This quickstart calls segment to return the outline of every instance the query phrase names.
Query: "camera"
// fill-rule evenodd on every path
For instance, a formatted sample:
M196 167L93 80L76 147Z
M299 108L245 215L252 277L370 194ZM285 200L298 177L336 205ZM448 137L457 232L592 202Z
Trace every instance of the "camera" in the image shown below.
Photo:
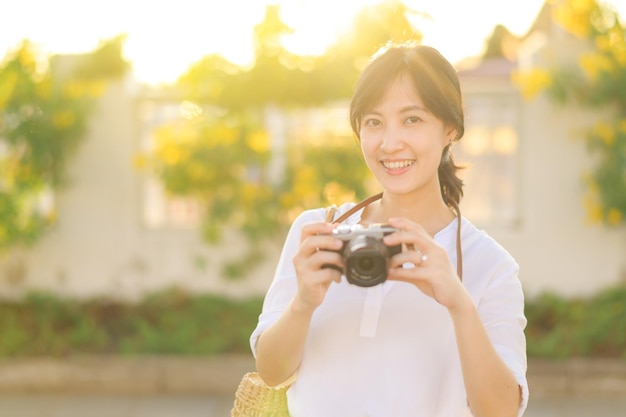
M383 243L382 238L398 230L386 224L374 224L367 226L357 225L341 225L332 231L332 235L344 241L342 248L338 251L342 256L345 268L342 272L350 283L363 287L369 287L377 285L386 280L389 266L389 261L392 256L402 251L402 245L388 246Z

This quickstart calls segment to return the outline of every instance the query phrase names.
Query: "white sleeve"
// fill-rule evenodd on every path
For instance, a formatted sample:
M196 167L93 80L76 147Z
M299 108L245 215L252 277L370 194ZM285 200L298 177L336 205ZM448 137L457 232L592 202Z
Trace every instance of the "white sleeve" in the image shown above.
M261 333L277 320L286 308L297 291L297 281L295 271L292 260L299 246L302 227L307 223L318 221L323 221L325 217L325 210L321 208L319 209L306 211L300 214L293 223L287 235L277 266L273 280L265 296L262 310L257 325L250 338L250 343L253 355L256 357L256 343Z
M484 292L478 305L478 311L491 341L500 356L513 373L522 391L522 401L519 409L518 416L522 416L527 406L529 394L526 372L527 368L526 347L526 340L524 332L527 322L524 312L524 296L521 283L518 277L519 266L510 258L501 263L495 270L493 275Z

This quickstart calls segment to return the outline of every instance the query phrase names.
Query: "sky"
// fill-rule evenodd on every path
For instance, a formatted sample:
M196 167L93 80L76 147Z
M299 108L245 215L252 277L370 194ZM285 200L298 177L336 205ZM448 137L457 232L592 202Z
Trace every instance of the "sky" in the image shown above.
M193 63L208 54L219 53L232 62L243 65L252 62L252 32L254 25L262 20L266 3L280 4L283 20L296 31L284 39L286 47L294 53L320 55L349 24L356 13L363 6L379 2L379 0L115 0L0 0L0 59L24 39L32 40L45 54L88 52L94 50L101 39L108 39L122 33L127 33L124 56L132 62L135 76L140 81L153 84L173 82ZM497 24L503 24L516 35L525 35L540 10L545 0L430 0L404 0L404 4L429 16L416 18L415 25L424 35L423 43L436 47L452 62L480 54L486 39ZM622 16L626 16L626 0L605 1L616 7Z

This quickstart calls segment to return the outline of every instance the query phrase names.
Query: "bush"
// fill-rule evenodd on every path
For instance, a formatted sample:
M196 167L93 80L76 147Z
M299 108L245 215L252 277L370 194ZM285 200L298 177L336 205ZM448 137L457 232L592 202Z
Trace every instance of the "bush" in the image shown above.
M61 356L73 354L153 354L208 355L227 353L250 353L248 338L256 324L262 303L261 297L237 301L209 295L192 296L179 291L172 290L149 296L139 304L130 304L102 299L97 299L86 301L64 300L45 294L32 294L19 302L0 302L0 357L35 356Z
M59 356L75 354L111 354L130 355L153 354L192 355L213 355L229 353L250 354L249 337L256 324L262 305L262 297L235 300L214 295L192 295L176 290L170 290L151 295L138 304L130 304L104 299L82 301L61 299L47 294L32 294L18 302L0 302L0 357ZM555 358L580 357L626 357L626 285L605 290L591 297L568 299L552 294L545 294L526 301L528 356L533 357Z
M626 284L607 289L591 297L583 298L565 299L552 294L545 294L526 302L526 315L528 319L528 326L526 330L529 356L553 358L580 357L626 357Z

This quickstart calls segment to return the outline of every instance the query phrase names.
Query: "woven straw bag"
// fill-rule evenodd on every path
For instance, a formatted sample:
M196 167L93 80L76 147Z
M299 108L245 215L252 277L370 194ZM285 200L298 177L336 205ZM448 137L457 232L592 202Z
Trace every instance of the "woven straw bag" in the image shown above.
M295 380L295 376L279 386L271 387L266 385L257 372L249 372L242 378L235 395L234 406L231 412L231 417L289 417L286 392Z

